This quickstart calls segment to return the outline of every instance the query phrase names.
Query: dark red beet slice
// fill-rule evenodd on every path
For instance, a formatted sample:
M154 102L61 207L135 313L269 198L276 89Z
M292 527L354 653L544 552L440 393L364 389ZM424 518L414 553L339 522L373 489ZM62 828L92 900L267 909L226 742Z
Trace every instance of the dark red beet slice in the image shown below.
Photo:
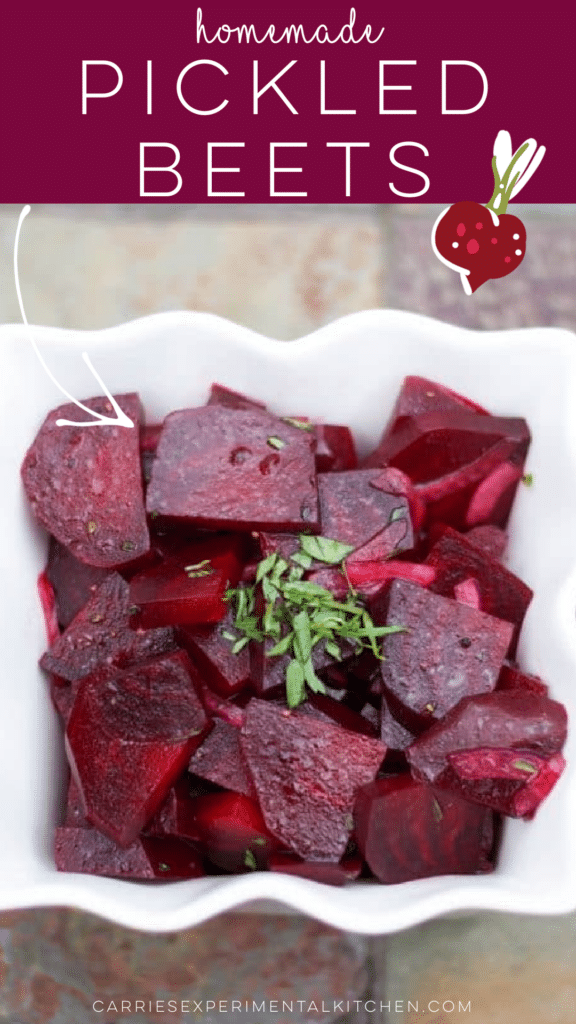
M406 752L413 774L421 780L434 783L448 766L448 755L460 750L482 747L492 747L528 751L546 757L561 750L566 739L567 727L566 709L560 703L532 693L516 690L496 692L465 698L440 721L435 724L411 745Z
M468 398L441 384L419 376L407 376L404 380L392 411L389 423L386 429L386 433L393 432L399 418L407 416L413 416L425 413L448 411L472 411L480 414L489 415L485 409Z
M478 582L475 578L470 577L455 585L454 590L454 596L456 600L460 602L476 609L481 609L481 605L480 590Z
M316 452L315 457L317 472L336 472L357 469L358 462L354 440L349 428L341 425L315 424L314 429L316 440Z
M205 853L214 864L226 871L235 872L265 868L271 851L277 848L278 844L274 836L270 834L263 819L258 803L241 794L229 792L211 794L197 798L193 803L196 824Z
M387 749L384 765L385 769L395 770L406 769L406 759L403 752L415 741L415 734L395 719L384 696L382 696L381 713L381 729L380 736Z
M354 813L358 847L374 875L384 884L395 884L417 879L442 875L483 873L492 870L490 858L493 842L493 816L491 812L447 793L418 782L405 774L381 779L360 788Z
M194 842L200 839L195 821L188 777L184 776L178 780L170 790L166 798L144 828L142 833L147 836L165 837L169 836Z
M265 410L267 406L262 402L258 401L243 394L218 383L211 384L207 405L216 405L225 407L236 410L243 410L255 408Z
M130 628L129 599L129 585L115 572L107 577L88 602L40 661L41 667L67 681L73 682L91 674L101 667L111 669L124 669L138 662L176 650L173 631L169 628L136 631Z
M149 548L149 537L144 508L139 447L140 403L136 394L114 396L119 405L134 423L134 429L119 426L77 427L56 425L59 418L84 421L92 418L72 403L60 406L49 414L24 459L22 466L22 479L33 513L43 526L83 562L102 567L117 567L146 553ZM110 402L105 397L86 400L85 404L91 409L107 415L113 412Z
M287 853L277 852L271 855L269 863L269 870L301 877L324 884L339 886L357 879L362 869L362 860L358 854L346 856L338 862L306 861Z
M413 530L408 512L391 522L367 542L353 551L346 560L348 568L352 563L363 562L372 562L384 561L394 557L401 552L409 550L413 547Z
M408 503L405 496L390 494L371 484L379 475L378 470L354 470L341 473L326 473L318 475L318 490L320 502L321 533L325 536L356 547L363 545L402 514L409 521ZM409 539L405 543L405 547L411 547L412 539L409 532Z
M497 526L487 524L482 526L478 526L471 529L466 533L466 541L479 549L497 561L501 560L507 545L507 536L505 532Z
M85 815L81 793L73 777L71 777L69 781L66 807L63 825L78 828L93 828Z
M313 436L259 409L235 410L216 405L172 413L166 418L147 494L148 512L206 528L248 531L249 530L318 531L318 508Z
M145 487L150 480L152 469L158 443L162 428L162 424L155 424L153 425L142 425L140 429L140 455L143 480Z
M158 565L150 567L132 578L129 585L131 614L130 621L132 628L148 629L162 626L203 624L217 622L224 617L228 608L223 596L230 587L235 587L240 577L243 553L242 539L234 536L213 537L187 546Z
M465 696L489 692L495 688L512 633L511 625L459 602L441 597L406 581L395 580L385 597L372 603L371 609L374 622L405 627L405 631L384 638L383 650L385 655L381 668L386 697L394 714L411 730L418 732L440 719Z
M409 477L400 470L394 467L380 468L379 474L372 481L372 486L393 494L407 498L414 535L419 533L426 517L426 506Z
M241 740L242 748L257 791L264 818L270 831L290 849L306 860L340 860L346 848L352 826L351 816L357 787L373 779L385 755L385 748L380 741L353 733L325 721L291 712L265 701L252 700L248 706Z
M122 846L129 846L161 804L173 784L186 767L190 757L210 725L196 690L197 678L195 670L184 653L180 652L139 666L105 681L97 677L85 680L78 692L66 731L66 749L74 778L80 790L87 817L96 827Z
M76 828L68 826L56 828L55 861L57 870L130 879L151 879L174 880L200 877L204 875L202 860L189 844L173 839L138 837L125 849L94 828Z
M489 523L504 525L508 519L518 484L523 475L523 459L520 465L507 460L495 467L488 476L479 483L471 498L466 512L465 521L468 527Z
M498 689L505 690L519 690L523 692L529 691L540 696L548 696L548 686L537 676L525 673L519 669L509 665L504 665L501 670L498 682Z
M529 587L495 560L469 542L455 530L448 528L431 550L424 563L437 569L437 575L429 587L433 592L450 597L454 592L454 587L465 579L472 577L478 581L482 609L489 614L513 623L515 627L509 653L512 657L516 649L519 632L533 593Z
M46 574L54 589L59 625L64 630L76 615L85 605L100 584L110 573L109 569L86 565L81 562L63 545L51 537L50 542Z
M378 735L378 730L373 722L341 701L336 700L326 694L309 692L307 701L302 706L300 710L304 710L308 707L314 708L326 721L330 721L344 729L374 738Z
M243 690L248 685L250 674L250 654L247 646L236 654L232 653L232 643L224 634L235 635L234 620L235 614L229 606L225 616L217 626L205 627L181 627L177 632L178 641L197 665L203 677L210 687L223 697L231 696Z
M521 463L526 454L530 439L530 434L525 420L518 418L495 417L469 412L447 412L426 413L407 418L388 440L387 445L378 447L378 464L394 466L406 473L415 484L436 481L472 463L500 441L512 442L515 454L515 462Z
M260 532L258 535L260 545L261 557L264 558L273 553L277 553L288 562L293 554L300 550L300 542L297 535L280 533Z
M189 765L189 771L200 777L234 792L243 794L253 800L257 800L257 794L241 753L240 742L240 729L221 719L216 719L212 730L192 756Z
M239 729L243 725L245 718L245 710L241 703L236 703L232 700L224 700L206 686L202 684L201 691L201 695L204 707L210 717L218 718Z
M53 644L60 635L56 604L55 592L46 572L42 572L38 577L37 582L37 589L43 614L47 641L49 645Z
M540 804L549 794L565 768L565 760L559 753L543 758L531 752L492 748L477 748L448 754L449 768L443 772L438 781L439 785L457 789L464 798L492 808L496 811L514 817L532 817Z

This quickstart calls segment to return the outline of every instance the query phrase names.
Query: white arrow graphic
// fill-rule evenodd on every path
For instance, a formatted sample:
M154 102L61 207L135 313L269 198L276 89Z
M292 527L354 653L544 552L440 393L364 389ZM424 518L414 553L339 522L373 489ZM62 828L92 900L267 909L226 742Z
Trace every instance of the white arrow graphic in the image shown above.
M73 421L61 419L56 421L56 425L61 426L68 425L82 427L105 425L117 425L133 429L134 424L120 407L93 366L87 353L82 352L82 358L99 384L102 390L112 405L116 414L114 419L89 408L77 400L63 387L58 382L47 365L39 349L27 319L23 304L20 286L18 268L18 250L21 228L24 220L31 210L31 206L27 205L22 209L19 219L16 232L14 248L14 271L15 283L21 315L28 332L29 339L42 366L54 384L66 398L91 416L96 418L88 421Z

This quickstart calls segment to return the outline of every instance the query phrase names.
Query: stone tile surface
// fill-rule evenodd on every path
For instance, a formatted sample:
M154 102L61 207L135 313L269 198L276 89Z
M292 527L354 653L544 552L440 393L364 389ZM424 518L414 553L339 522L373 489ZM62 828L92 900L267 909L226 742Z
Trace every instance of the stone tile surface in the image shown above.
M175 1024L193 1019L198 1024L212 1024L216 1019L234 1024L304 1024L321 1019L326 1024L342 1016L337 1002L360 999L366 983L366 941L300 918L239 914L226 914L193 930L162 936L145 936L104 922L92 916L63 910L46 910L3 916L0 931L0 1019L15 1024L85 1024L96 1019L106 1024L138 1024L169 1020ZM316 1012L323 1002L328 1012Z
M375 988L374 997L392 1003L385 1019L392 1024L442 1024L459 1021L469 1024L573 1024L576 1019L576 916L549 918L488 914L480 914L465 918L431 922L374 944ZM386 983L379 981L385 959Z
M370 210L340 215L336 209L291 219L284 215L250 220L234 219L209 221L187 217L136 219L120 211L115 219L78 214L65 217L60 209L51 213L45 208L32 212L24 223L20 248L20 277L26 312L30 322L84 329L102 328L162 310L185 309L207 311L224 316L262 333L289 341L343 315L380 304L384 275L378 219ZM20 321L13 278L12 259L17 211L0 211L0 322Z
M527 253L520 267L508 277L484 283L472 296L465 296L458 274L441 263L431 249L431 232L439 208L421 206L385 211L384 220L391 269L385 305L425 314L462 326L477 329L505 329L536 326L576 329L576 213L570 210L564 215L543 216L541 208L524 207L521 213L527 232Z

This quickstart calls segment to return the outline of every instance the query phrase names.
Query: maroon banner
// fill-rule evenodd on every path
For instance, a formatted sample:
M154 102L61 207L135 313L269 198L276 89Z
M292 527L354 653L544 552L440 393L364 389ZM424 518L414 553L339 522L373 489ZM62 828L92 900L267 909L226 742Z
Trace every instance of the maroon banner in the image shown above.
M522 202L559 203L576 202L575 63L576 14L574 4L544 4L537 16L525 3L363 3L354 8L349 2L272 4L221 2L147 4L104 0L94 5L59 2L37 6L24 1L3 11L0 71L0 126L3 155L0 168L0 202L364 203L489 201L494 185L491 166L494 142L500 130L510 131L513 151L531 137L547 149L541 165L522 190Z

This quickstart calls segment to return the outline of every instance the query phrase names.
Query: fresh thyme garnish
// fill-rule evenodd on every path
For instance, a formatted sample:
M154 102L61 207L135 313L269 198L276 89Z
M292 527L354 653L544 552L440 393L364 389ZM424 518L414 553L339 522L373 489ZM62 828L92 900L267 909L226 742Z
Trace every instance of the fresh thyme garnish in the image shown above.
M350 586L346 598L340 601L327 589L303 577L315 560L330 565L340 565L345 576L345 558L354 548L326 537L300 535L300 549L291 556L289 562L275 552L258 562L255 585L242 585L226 592L226 599L234 603L234 625L240 636L233 641L232 651L237 654L251 639L258 642L273 641L266 651L266 657L290 655L286 673L286 695L288 707L293 708L306 699L307 687L318 693L326 692L324 684L316 675L313 664L313 651L316 645L322 643L326 652L337 661L342 658L341 643L353 644L357 652L367 648L382 661L381 637L403 630L402 626L376 626L357 594ZM261 592L261 601L257 601L257 587Z
M282 417L283 422L304 431L308 432L312 432L314 428L313 424L308 421L292 417Z
M257 863L254 854L252 850L248 848L245 852L244 859L244 863L246 867L252 870L257 870Z
M271 436L267 438L267 444L275 449L279 450L285 447L286 442L285 442L280 438L275 436Z
M522 476L522 482L525 486L530 487L532 486L533 482L533 474L531 473L527 473Z

